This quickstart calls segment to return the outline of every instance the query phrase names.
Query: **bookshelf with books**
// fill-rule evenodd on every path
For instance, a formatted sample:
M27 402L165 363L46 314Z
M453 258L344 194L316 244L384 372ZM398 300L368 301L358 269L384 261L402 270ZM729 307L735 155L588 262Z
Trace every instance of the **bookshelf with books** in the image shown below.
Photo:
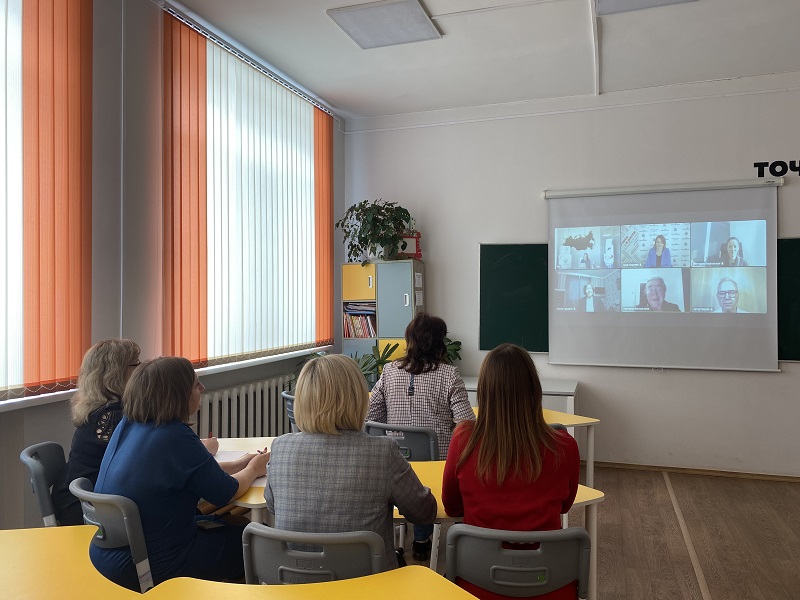
M342 299L341 306L343 343L342 352L347 355L358 356L371 352L376 343L381 349L387 344L403 342L405 328L415 314L424 310L424 265L420 260L375 261L366 264L350 263L342 265ZM402 343L393 356L401 357L406 344Z

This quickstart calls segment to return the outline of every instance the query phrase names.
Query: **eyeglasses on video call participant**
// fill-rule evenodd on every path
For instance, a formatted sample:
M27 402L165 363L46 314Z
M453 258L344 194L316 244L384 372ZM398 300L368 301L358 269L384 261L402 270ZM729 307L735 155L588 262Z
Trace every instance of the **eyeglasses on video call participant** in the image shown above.
M639 308L647 308L652 311L673 312L681 312L677 304L672 303L665 300L667 288L663 278L659 277L653 277L648 280L645 287L646 297L646 304L639 305Z
M726 277L721 279L717 287L716 297L720 307L713 312L717 313L748 313L749 311L743 310L738 308L739 294L737 282L730 278Z

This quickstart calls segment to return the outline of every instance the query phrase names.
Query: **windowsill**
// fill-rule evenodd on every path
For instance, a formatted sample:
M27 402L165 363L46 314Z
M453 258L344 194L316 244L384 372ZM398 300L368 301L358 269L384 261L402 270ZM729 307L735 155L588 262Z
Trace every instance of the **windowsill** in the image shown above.
M204 376L237 370L308 355L313 352L330 351L334 346L324 346L316 348L300 350L272 356L264 357L232 363L201 368L196 370L198 376ZM69 390L15 399L0 401L0 413L66 401L70 399L75 390Z
M293 358L305 356L315 352L326 352L332 349L334 346L322 346L314 348L299 350L282 354L257 358L243 361L200 368L195 370L198 376L204 376L246 368L286 360Z
M0 402L0 413L7 412L14 410L29 408L42 405L66 401L70 399L75 390L73 389L46 394L42 394L21 398L8 400Z

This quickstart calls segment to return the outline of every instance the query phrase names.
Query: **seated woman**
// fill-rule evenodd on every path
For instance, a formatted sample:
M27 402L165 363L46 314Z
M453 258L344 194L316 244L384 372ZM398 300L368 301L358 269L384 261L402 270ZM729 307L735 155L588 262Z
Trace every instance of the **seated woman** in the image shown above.
M189 426L189 419L197 412L203 387L188 360L177 357L163 357L143 363L131 376L122 399L124 416L114 432L104 456L95 488L95 492L121 495L131 499L138 505L155 585L169 578L183 576L214 580L242 577L244 571L241 538L244 525L224 525L211 529L199 528L195 516L195 509L201 497L216 505L225 505L245 493L256 477L265 475L269 453L248 454L234 462L218 463ZM91 545L89 553L94 566L107 578L132 590L139 590L138 578L128 548L106 549Z
M70 482L77 478L85 477L95 484L106 447L116 427L122 418L122 397L126 382L135 368L139 365L140 348L135 342L125 339L106 339L95 344L85 353L78 375L78 388L71 400L71 418L75 428L66 468L61 477L53 486L51 495L56 518L61 525L83 525L83 516L79 500L71 494L68 488Z
M367 420L396 425L427 427L437 432L441 460L446 457L455 425L458 421L476 419L470 404L464 383L456 367L446 362L447 352L445 341L447 327L443 319L421 312L410 322L405 331L406 353L404 358L386 365L371 394ZM414 530L413 556L415 560L426 561L430 554L432 526L415 525Z
M455 431L447 458L443 479L442 500L446 512L452 516L463 517L463 523L486 528L520 531L556 530L561 528L560 516L570 509L577 493L579 472L579 452L575 441L567 432L554 430L545 423L542 411L542 387L532 359L524 349L511 344L503 344L491 351L483 361L478 378L477 397L479 409L477 423L463 422ZM537 598L553 600L576 600L578 587L574 583ZM458 584L477 597L497 599L506 597L483 589L459 579Z
M436 517L437 503L429 489L423 486L391 437L370 437L363 430L368 404L368 392L365 379L355 361L343 355L326 355L311 360L304 365L297 382L294 407L295 420L301 432L281 436L273 442L265 497L268 509L275 514L275 528L300 532L331 533L353 531L375 531L384 538L387 570L398 566L393 539L393 510L395 505L408 520L417 523L431 523Z

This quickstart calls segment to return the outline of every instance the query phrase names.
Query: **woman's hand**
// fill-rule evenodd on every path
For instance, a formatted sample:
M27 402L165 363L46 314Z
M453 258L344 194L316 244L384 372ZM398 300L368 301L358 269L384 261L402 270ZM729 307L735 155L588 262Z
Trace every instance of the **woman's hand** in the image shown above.
M270 458L270 453L265 447L264 451L259 451L257 454L253 455L248 465L254 469L258 478L266 475L266 467Z
M204 439L200 439L206 449L208 450L211 455L216 455L219 448L219 440L215 437L211 437Z

